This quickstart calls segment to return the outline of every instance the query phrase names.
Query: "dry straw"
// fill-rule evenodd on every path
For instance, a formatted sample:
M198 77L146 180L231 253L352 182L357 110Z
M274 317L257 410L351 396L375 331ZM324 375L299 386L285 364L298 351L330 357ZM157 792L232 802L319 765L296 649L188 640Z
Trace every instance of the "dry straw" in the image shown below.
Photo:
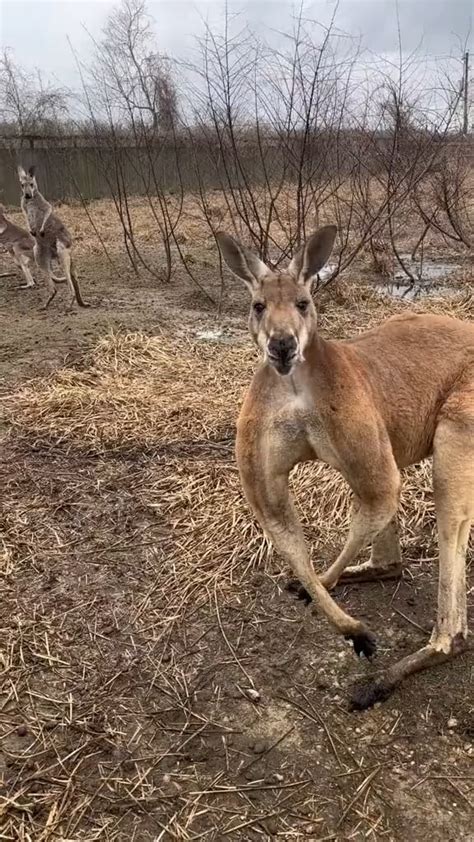
M181 556L176 575L183 575L192 588L204 577L205 585L233 569L237 560L256 562L261 556L261 540L243 503L233 455L234 424L240 402L256 363L256 354L250 344L234 345L218 342L187 341L164 333L157 335L109 333L95 347L80 369L61 369L48 378L37 380L6 397L4 405L12 439L42 448L103 456L112 453L127 455L146 453L155 469L150 484L145 480L139 493L145 504L157 508L181 536ZM348 515L348 491L342 479L334 471L319 463L295 470L294 489L311 540L327 549L339 546ZM381 301L368 291L364 295L345 289L345 308L330 307L322 317L322 329L334 337L352 334L379 321L383 317L404 308L388 300ZM406 471L401 511L404 543L418 545L422 528L430 532L434 522L429 471L426 463ZM431 299L429 309L468 316L472 313L472 298L459 295L450 301Z
M185 760L190 741L205 733L211 738L217 723L195 713L194 685L208 676L208 666L195 642L215 629L246 693L254 691L248 662L240 659L223 613L229 604L245 609L247 573L256 567L276 574L280 567L243 502L233 451L234 427L238 406L257 360L251 344L192 341L177 336L111 333L100 341L78 369L66 368L24 386L2 400L6 432L0 469L3 495L0 554L4 579L3 665L4 691L0 708L8 784L0 803L4 839L31 841L52 839L117 842L126 838L144 838L130 828L150 826L154 838L195 839L196 821L222 839L222 821L235 838L247 838L247 830L265 818L279 816L286 838L300 838L294 827L294 809L313 810L314 781L307 790L308 779L268 784L242 784L222 769L216 776L185 765L183 774L163 775L162 763L168 756ZM317 463L296 470L293 483L316 565L333 557L347 524L349 495L344 482L330 469ZM406 472L401 514L406 555L432 555L434 517L428 466L423 464ZM321 329L333 336L353 334L403 306L345 289L343 307L328 306L321 317ZM341 804L341 815L371 828L373 809L361 814L357 793ZM449 308L470 317L472 301L458 296ZM338 736L338 750L348 774L354 774L353 761ZM250 800L259 790L276 795L271 807ZM199 623L192 620L207 605L217 621ZM431 302L431 309L449 309L445 302ZM364 805L373 781L368 775Z

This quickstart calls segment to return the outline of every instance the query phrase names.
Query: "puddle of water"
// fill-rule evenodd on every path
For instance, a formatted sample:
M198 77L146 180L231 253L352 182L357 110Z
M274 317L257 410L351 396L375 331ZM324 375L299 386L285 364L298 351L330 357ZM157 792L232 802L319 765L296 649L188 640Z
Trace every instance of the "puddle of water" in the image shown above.
M381 294L386 294L394 298L412 301L430 295L448 297L456 292L455 289L430 283L418 283L413 285L405 283L395 283L375 284L375 290Z
M409 255L400 255L407 268L417 280L412 284L400 267L394 273L393 282L377 283L375 287L378 293L387 294L395 298L410 301L429 295L448 297L457 291L445 285L436 283L459 269L459 265L455 263L425 260L420 268L419 262L413 261Z
M401 258L407 268L420 284L424 284L442 279L459 269L459 264L439 261L424 260L422 266L417 260L413 261L410 256L401 254ZM403 281L406 285L407 277L401 268L397 267L394 276L394 281Z

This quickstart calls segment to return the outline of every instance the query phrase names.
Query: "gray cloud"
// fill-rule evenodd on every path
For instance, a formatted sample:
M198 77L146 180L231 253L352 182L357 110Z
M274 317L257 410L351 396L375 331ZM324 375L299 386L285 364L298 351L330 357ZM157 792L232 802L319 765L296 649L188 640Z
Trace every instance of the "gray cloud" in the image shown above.
M2 0L0 15L1 43L14 49L17 60L28 67L37 67L67 84L75 84L76 75L67 37L71 39L79 54L86 57L90 50L90 42L83 28L83 24L94 36L98 36L107 16L114 4L108 0L33 0ZM467 0L398 0L398 11L404 52L410 52L420 44L422 52L428 55L446 55L453 51L459 52L460 44L468 38L472 22L472 2ZM223 0L150 0L148 7L156 22L157 41L159 49L177 57L185 57L193 48L195 36L202 34L205 19L214 27L222 26L225 6ZM336 20L339 28L355 37L360 37L362 45L373 52L395 54L398 49L396 0L340 0ZM279 38L278 32L290 32L299 4L281 0L277 3L270 0L228 0L234 28L245 25L274 41ZM305 5L305 15L327 26L335 9L335 0L319 0Z
M446 54L455 45L468 38L472 23L472 0L399 0L398 9L403 49L409 52L413 51L421 42L423 51L433 54ZM357 0L341 6L341 23L354 35L358 30L364 37L364 41L371 49L381 52L396 50L398 46L397 17L397 6L395 2L377 2L377 0Z

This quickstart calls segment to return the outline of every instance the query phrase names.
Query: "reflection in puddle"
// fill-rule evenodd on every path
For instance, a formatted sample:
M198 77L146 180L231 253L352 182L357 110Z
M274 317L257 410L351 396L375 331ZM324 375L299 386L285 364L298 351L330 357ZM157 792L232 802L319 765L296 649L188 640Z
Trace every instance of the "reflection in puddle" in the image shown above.
M432 295L444 297L449 297L457 292L456 288L452 288L431 283L422 282L414 284L391 282L393 283L376 284L375 288L378 293L387 294L397 299L414 300L424 296Z
M421 264L417 261L413 261L409 255L399 255L407 269L420 284L424 284L442 279L459 269L459 264L440 261L434 261L426 260ZM407 281L407 277L401 267L398 267L394 274L394 281L403 281L406 285Z
M448 297L456 292L456 289L444 285L440 285L436 282L445 278L460 268L459 264L425 260L421 266L419 262L413 261L409 255L400 255L406 267L416 280L413 284L400 267L395 271L393 281L375 284L377 292L387 294L397 299L414 300L429 295Z

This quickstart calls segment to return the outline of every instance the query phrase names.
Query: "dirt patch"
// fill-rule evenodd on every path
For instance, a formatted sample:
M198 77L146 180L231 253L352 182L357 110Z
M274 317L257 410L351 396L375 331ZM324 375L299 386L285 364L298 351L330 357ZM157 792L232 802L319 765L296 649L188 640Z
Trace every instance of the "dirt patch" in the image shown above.
M233 455L233 420L254 356L246 340L243 295L218 325L233 342L221 343L214 317L187 283L162 288L122 274L120 281L100 256L83 255L80 267L84 293L95 305L89 312L67 313L61 303L45 315L35 308L40 294L18 292L15 278L2 282L0 370L4 402L0 471L3 494L1 535L2 581L1 813L3 838L11 840L218 840L305 839L472 840L473 812L473 652L451 664L412 679L386 703L362 714L348 712L347 697L352 682L421 645L434 621L436 601L436 554L428 467L415 468L406 478L403 546L408 565L401 582L346 587L336 591L339 604L365 619L378 634L379 654L375 665L359 662L348 646L285 588L287 573L263 542L242 501ZM324 468L313 467L294 478L316 564L325 563L334 555L347 520L347 493ZM322 329L336 336L377 322L399 305L346 291L338 304L328 303L321 316ZM172 371L188 383L188 404L179 405ZM465 298L426 306L460 309L468 318L470 305ZM473 625L472 564L468 600Z
M472 667L469 657L412 681L385 704L359 716L346 710L349 684L375 667L357 662L352 652L308 609L290 597L276 566L255 574L245 557L230 584L221 571L208 595L196 580L173 579L181 542L193 527L192 507L173 534L169 516L143 505L143 489L163 482L161 467L148 459L92 458L16 451L3 461L3 484L7 490L3 602L4 688L2 707L4 794L7 798L6 838L21 838L20 830L38 839L49 822L57 822L58 838L85 839L156 839L166 829L163 838L255 839L277 835L292 838L357 838L373 831L375 838L469 839L472 762ZM379 633L380 665L419 646L434 618L436 587L429 560L413 563L401 584L369 585L339 590L338 599L351 611L364 617Z

